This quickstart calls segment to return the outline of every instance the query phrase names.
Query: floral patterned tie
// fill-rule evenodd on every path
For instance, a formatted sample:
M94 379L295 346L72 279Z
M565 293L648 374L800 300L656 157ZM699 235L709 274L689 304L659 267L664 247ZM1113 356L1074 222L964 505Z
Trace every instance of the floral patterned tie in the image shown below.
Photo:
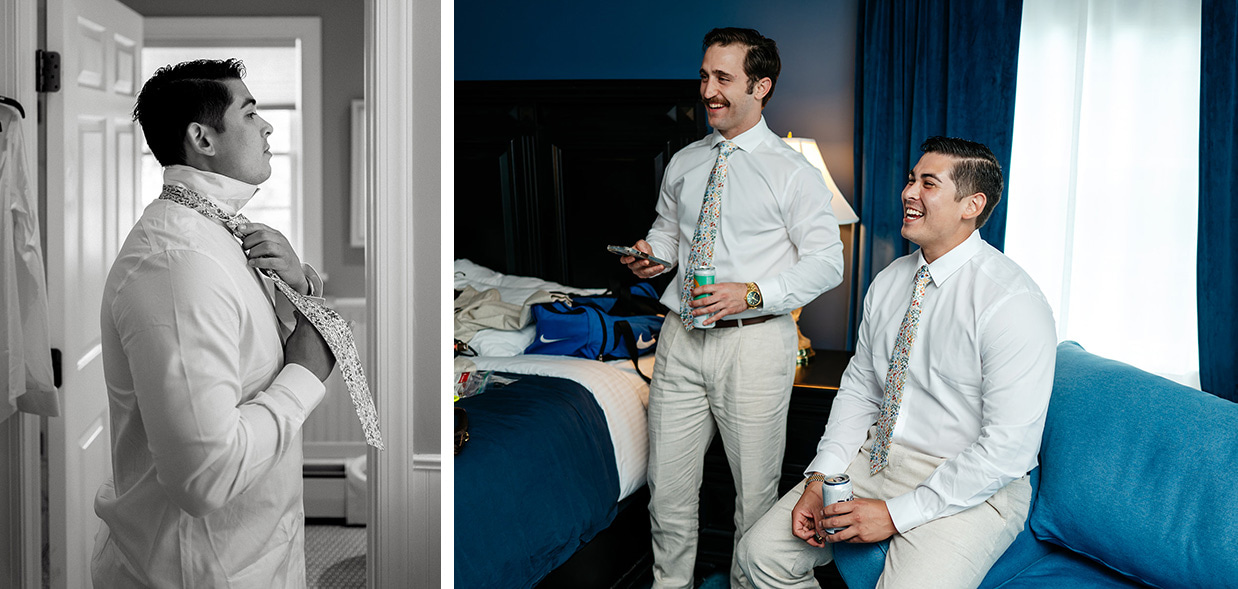
M916 275L912 299L901 324L887 373L884 396L877 425L877 435L870 454L870 474L876 474L888 465L888 454L891 442L892 432L898 417L910 350L915 340L922 302L927 286L931 279L928 266L922 265Z
M717 236L722 192L727 180L728 156L738 148L733 142L724 140L719 144L720 150L711 172L698 218L698 224L694 232L691 249L682 285L680 307L680 315L686 330L694 329L690 303L692 299L691 292L694 286L694 269L712 265L715 241Z
M377 416L357 352L354 338L348 323L338 313L326 306L297 292L271 269L261 268L259 272L273 280L274 284L314 326L322 336L337 360L369 445L381 450L385 448L377 421ZM223 224L238 239L244 237L237 231L238 225L250 222L241 214L229 214L217 205L191 190L180 186L164 185L160 198L181 204Z

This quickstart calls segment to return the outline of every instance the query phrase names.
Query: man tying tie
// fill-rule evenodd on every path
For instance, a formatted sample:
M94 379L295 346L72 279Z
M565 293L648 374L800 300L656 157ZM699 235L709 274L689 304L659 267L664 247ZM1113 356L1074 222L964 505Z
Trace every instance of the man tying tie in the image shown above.
M271 174L268 138L273 129L257 112L257 104L244 82L241 62L200 60L162 68L143 86L134 111L154 155L165 168L163 194L146 208L121 248L106 281L102 307L102 348L111 422L113 474L98 491L94 507L101 520L91 572L97 587L305 587L301 426L321 398L336 359L324 338L259 271L278 277L293 297L320 297L322 285L314 269L302 264L284 236L274 229L235 216Z
M842 282L842 246L823 176L768 128L761 112L773 93L781 66L776 43L751 29L726 28L710 31L704 39L699 89L714 133L676 153L666 168L653 225L646 239L637 241L634 248L675 263L679 270L660 300L671 310L661 331L648 405L650 452L648 473L654 560L654 587L692 588L697 541L699 493L705 453L716 430L720 433L736 486L735 543L777 499L777 485L783 457L787 411L794 375L798 342L791 312ZM671 269L627 255L621 259L638 277L648 278ZM694 287L694 274L705 267L716 270L715 284ZM752 584L732 561L731 587L748 587Z
M1057 341L1051 309L1037 285L1019 266L982 240L978 231L1000 199L1003 182L1000 166L990 150L977 142L933 136L920 146L924 154L910 173L903 193L902 235L921 249L896 260L875 277L866 295L855 355L845 372L806 480L788 493L750 530L738 550L741 565L759 587L817 587L812 569L833 559L832 542L870 543L891 539L878 587L953 588L976 587L1022 529L1030 506L1031 489L1026 474L1036 465L1054 374ZM845 472L850 477L856 499L822 506L822 484L826 476Z

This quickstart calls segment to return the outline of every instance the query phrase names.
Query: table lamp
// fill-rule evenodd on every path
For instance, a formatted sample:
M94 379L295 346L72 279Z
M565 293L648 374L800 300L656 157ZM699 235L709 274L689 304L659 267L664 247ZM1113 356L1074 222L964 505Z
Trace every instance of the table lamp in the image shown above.
M859 221L858 216L845 199L833 179L823 159L815 140L808 138L796 138L789 134L782 140L805 157L809 163L820 171L828 188L833 196L831 203L833 211L839 225L853 224ZM797 334L799 342L796 360L797 366L803 366L809 363L814 353L810 339L806 337L799 331L798 320L803 308L792 311L792 316L796 322Z

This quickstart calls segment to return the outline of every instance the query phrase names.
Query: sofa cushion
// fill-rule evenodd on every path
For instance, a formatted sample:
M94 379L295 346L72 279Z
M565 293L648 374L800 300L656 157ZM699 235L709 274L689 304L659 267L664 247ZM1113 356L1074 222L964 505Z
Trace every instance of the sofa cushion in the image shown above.
M988 585L989 578L980 586L995 589L1127 589L1138 584L1128 578L1093 560L1061 548L1055 548L1012 577L994 585Z
M869 589L875 587L884 569L886 556L889 549L889 539L874 543L838 543L833 545L833 556L836 567L849 589Z
M1058 346L1055 380L1040 455L1040 484L1029 521L1035 536L1099 560L1119 572L1157 586L1226 586L1238 578L1238 443L1238 404L1091 354L1072 341Z

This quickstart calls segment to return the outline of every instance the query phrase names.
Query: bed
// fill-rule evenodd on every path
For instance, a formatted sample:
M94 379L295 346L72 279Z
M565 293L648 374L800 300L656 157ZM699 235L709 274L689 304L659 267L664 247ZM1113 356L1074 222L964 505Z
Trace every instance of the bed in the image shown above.
M707 133L697 80L554 80L550 81L459 81L455 83L455 178L454 252L457 287L500 288L505 302L520 303L537 288L593 293L625 287L635 280L605 248L610 244L630 244L645 234L652 223L663 170L674 153ZM650 545L645 478L647 439L645 416L648 388L629 361L608 362L521 354L532 337L532 328L514 331L479 331L469 342L479 353L475 366L517 380L457 403L468 411L470 440L455 461L455 584L461 587L625 587L649 572ZM642 359L641 371L652 375L652 356ZM659 292L667 285L667 277L653 284Z
M455 402L468 413L470 439L455 460L455 583L461 587L530 587L543 579L614 522L621 504L645 485L648 387L629 359L604 362L573 357L522 354L535 336L534 325L520 330L483 329L470 338L470 348L479 355L470 358L478 370L491 371L511 383L489 385L480 393ZM535 278L508 276L465 260L455 260L455 289L497 290L504 302L520 304L538 290L577 294L596 294L599 290L573 288ZM652 371L652 355L639 359L643 371Z

